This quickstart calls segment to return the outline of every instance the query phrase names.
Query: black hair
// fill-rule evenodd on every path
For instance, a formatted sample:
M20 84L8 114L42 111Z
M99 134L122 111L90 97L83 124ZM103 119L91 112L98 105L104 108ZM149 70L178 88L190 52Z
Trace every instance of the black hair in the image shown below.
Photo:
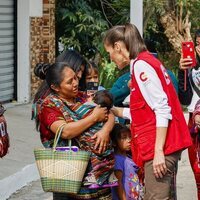
M88 65L88 63L85 58L76 51L74 50L68 50L63 52L56 58L56 62L67 62L69 64L70 68L72 68L75 73L77 73L81 70L81 66L84 66L86 68ZM86 90L86 73L84 68L84 70L81 79L79 81L79 90L84 91Z
M94 102L102 107L106 107L109 111L113 106L113 95L111 93L110 94L108 90L99 90L101 91L97 91L94 95L93 100Z
M194 38L194 42L196 43L197 36L198 37L200 37L200 29L198 29L195 31Z
M36 65L34 69L34 72L35 76L36 76L42 80L43 80L42 84L41 84L36 93L34 98L33 103L35 103L39 101L41 98L42 100L44 96L45 97L50 93L50 89L45 79L46 78L46 74L47 70L51 65L50 63L40 63L36 64Z
M130 129L125 125L118 123L116 123L113 128L110 135L111 137L112 142L116 144L117 144L117 140L121 139L122 133L125 132L130 132Z
M56 62L67 62L71 68L72 68L75 73L79 72L81 68L81 65L86 66L87 64L87 62L85 58L76 51L74 50L68 50L63 52L56 58Z
M46 74L47 69L52 65L49 63L40 63L36 64L36 65L34 69L34 74L42 80L45 80Z
M48 69L46 73L46 81L49 87L51 87L51 85L57 86L61 86L60 85L64 78L63 73L63 71L66 67L71 69L71 68L67 62L57 62L53 64L52 64Z

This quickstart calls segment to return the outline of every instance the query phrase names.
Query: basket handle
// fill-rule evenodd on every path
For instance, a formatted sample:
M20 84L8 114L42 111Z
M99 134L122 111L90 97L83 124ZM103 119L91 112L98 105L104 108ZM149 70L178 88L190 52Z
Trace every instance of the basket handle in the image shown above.
M54 152L55 150L57 145L63 130L65 125L67 124L65 123L64 123L60 125L57 129L54 140L53 147ZM70 151L71 149L72 144L71 146L72 142L70 138L68 141L68 146L70 147Z
M68 140L68 145L70 148L71 151L71 147L72 145L71 142L72 144L71 140Z
M54 151L55 149L60 138L60 137L65 125L67 124L65 123L64 123L60 125L57 129L55 136L53 146Z

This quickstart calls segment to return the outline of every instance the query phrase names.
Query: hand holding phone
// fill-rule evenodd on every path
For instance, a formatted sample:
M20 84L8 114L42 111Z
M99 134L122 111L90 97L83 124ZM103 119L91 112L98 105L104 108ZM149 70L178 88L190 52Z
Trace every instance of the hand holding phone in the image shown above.
M196 62L195 52L194 47L194 43L191 41L187 42L182 42L182 54L184 59L190 59L191 62L192 63L187 66L191 67L195 67L197 63Z
M98 82L89 82L86 84L87 96L88 96L87 101L91 101L93 97L94 93L98 91Z

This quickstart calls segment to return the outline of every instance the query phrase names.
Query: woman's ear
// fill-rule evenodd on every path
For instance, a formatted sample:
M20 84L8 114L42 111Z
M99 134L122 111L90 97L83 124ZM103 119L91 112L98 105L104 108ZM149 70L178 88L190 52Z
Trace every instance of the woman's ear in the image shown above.
M114 49L118 52L122 51L121 50L121 44L119 42L115 42L114 45Z
M50 87L52 87L50 88L56 92L59 92L59 88L56 86L52 84Z

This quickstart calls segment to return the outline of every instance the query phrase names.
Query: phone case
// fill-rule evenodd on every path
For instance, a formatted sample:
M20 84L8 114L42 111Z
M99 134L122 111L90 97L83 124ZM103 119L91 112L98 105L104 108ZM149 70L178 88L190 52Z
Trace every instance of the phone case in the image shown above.
M91 90L94 91L92 90L97 91L98 89L98 83L96 82L88 82L86 86L87 91L88 90Z
M191 68L192 67L196 66L196 61L194 48L194 44L191 40L190 42L182 42L182 50L183 58L191 58L192 60Z

